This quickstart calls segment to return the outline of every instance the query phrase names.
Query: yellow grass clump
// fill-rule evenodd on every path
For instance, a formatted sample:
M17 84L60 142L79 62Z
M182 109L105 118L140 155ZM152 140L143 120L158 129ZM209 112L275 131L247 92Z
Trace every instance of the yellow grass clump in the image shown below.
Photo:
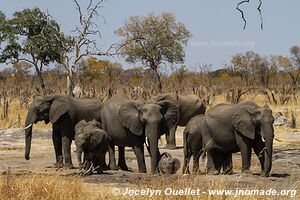
M9 199L18 200L25 200L47 199L52 200L82 199L89 199L90 195L86 190L85 192L82 182L81 178L63 178L57 175L33 175L31 176L2 176L0 179L0 199L3 200Z
M166 176L154 176L150 175L145 177L135 184L99 183L95 184L89 183L85 183L81 177L77 176L42 175L24 175L20 176L12 175L8 176L0 176L0 200L10 199L17 200L31 200L42 199L53 200L79 200L83 199L96 200L111 199L115 200L122 199L153 199L157 200L198 199L212 199L216 200L231 199L237 200L242 199L250 200L255 199L278 199L282 200L291 199L299 199L298 189L299 191L299 183L292 177L286 181L276 184L269 179L261 178L257 178L248 183L243 181L243 177L236 177L235 181L232 180L232 176L215 176L211 177L206 175L192 175L184 176L180 175ZM279 192L283 189L297 191L286 195L240 195L234 196L235 189L254 190L264 190L275 189ZM150 197L150 195L130 195L125 192L128 190L137 190L141 191L149 189L162 191L158 196L157 193ZM206 194L195 195L187 194L187 196L180 194L180 190L185 190L189 188L195 190L206 191ZM230 190L234 193L230 195L221 194L215 195L209 195L209 190ZM172 194L166 194L166 190L172 190ZM114 193L115 189L119 191L117 194Z

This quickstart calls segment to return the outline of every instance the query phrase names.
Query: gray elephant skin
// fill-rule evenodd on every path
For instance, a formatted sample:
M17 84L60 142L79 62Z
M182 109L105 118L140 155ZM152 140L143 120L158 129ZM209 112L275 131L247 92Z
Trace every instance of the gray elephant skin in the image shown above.
M197 115L190 120L185 128L183 132L184 156L183 174L190 174L189 165L190 160L193 155L193 173L195 174L199 172L199 160L204 151L203 148L204 144L203 144L201 128L202 130L204 125L205 119L205 115L203 114L199 114L201 115Z
M84 174L92 174L94 169L96 169L97 173L102 173L104 169L105 165L105 155L108 150L108 137L106 133L102 128L101 123L94 120L87 122L84 119L75 125L75 141L77 157L80 171L83 170ZM84 158L82 162L82 153Z
M251 157L252 148L259 159L261 166L261 177L269 176L272 165L272 155L274 132L273 126L274 120L271 109L267 105L261 107L252 102L246 102L234 105L224 104L219 104L210 109L206 114L204 118L200 115L200 126L196 123L192 123L185 128L193 130L201 135L196 137L197 134L193 133L190 138L188 131L184 131L186 135L187 147L197 146L193 143L198 143L199 147L195 150L197 151L202 148L207 155L207 173L218 174L223 167L223 173L232 173L232 153L241 151L242 161L242 173L250 173ZM187 166L185 162L183 171L187 171L186 168ZM190 156L187 154L185 160Z
M158 102L166 100L172 101L172 102L176 103L179 108L179 117L177 122L175 126L166 134L167 148L172 149L176 149L176 138L175 134L176 132L177 126L186 126L190 119L199 114L204 114L206 109L204 104L202 100L196 95L192 94L183 95L179 95L171 93L165 93L153 97L148 101L153 102Z
M176 158L173 158L170 153L166 152L165 152L163 153L162 153L158 166L158 172L163 175L167 175L176 174L180 167L180 160Z
M178 122L179 110L177 104L167 100L161 101L157 103L147 103L140 101L129 100L126 96L120 95L116 95L104 103L101 115L102 124L109 137L109 160L110 160L109 164L111 169L117 169L116 161L115 158L114 145L119 146L119 159L118 166L122 169L128 169L125 162L124 149L127 146L132 147L137 158L139 172L146 173L146 168L144 154L144 147L145 139L147 136L147 142L149 146L148 150L151 156L151 172L156 173L157 171L158 163L160 159L160 153L158 147L158 141L162 133L166 132Z
M31 144L32 136L32 125L40 121L44 121L47 125L50 121L52 124L52 139L53 141L56 159L56 163L52 167L60 167L64 166L68 168L73 168L71 157L71 143L74 138L75 134L74 128L77 123L82 120L90 121L94 119L97 121L101 121L101 104L100 100L96 99L88 98L75 98L62 94L55 94L42 97L35 97L31 106L28 111L25 123L25 159L29 161L30 155Z

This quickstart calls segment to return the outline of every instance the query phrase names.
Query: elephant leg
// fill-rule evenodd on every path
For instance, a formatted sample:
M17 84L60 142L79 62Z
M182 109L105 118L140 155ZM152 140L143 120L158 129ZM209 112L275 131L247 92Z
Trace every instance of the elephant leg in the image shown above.
M64 167L70 169L74 168L72 163L71 152L71 144L72 140L67 136L62 136L62 142L64 155L65 161Z
M251 162L251 146L248 144L252 144L252 141L249 139L245 137L238 134L237 135L236 139L240 149L242 158L242 173L249 174L251 174L250 168Z
M119 158L118 162L118 166L121 170L126 171L128 171L129 170L127 164L126 166L125 153L125 147L118 147Z
M94 154L93 157L93 161L92 161L95 168L95 170L98 174L102 174L103 172L103 156L100 154Z
M183 171L182 169L182 174L190 174L189 165L190 159L191 157L187 158L185 158L184 160Z
M107 153L101 153L99 156L99 160L98 158L99 162L99 165L102 170L107 170L110 168L106 165L105 158L105 154Z
M176 131L177 127L176 125L169 130L169 134L167 135L166 133L166 137L167 147L168 149L172 150L176 149Z
M216 170L220 173L221 170L223 166L224 160L224 156L223 158L224 154L222 152L218 152L214 151L213 156L213 162Z
M211 150L207 150L207 173L210 174L215 175L219 174L219 172L216 167L220 168L219 167L218 165L216 166L217 163L216 162L218 158L217 153L214 149L209 149Z
M62 145L62 141L61 134L57 126L53 126L52 139L54 147L56 159L56 163L52 166L55 168L59 168L63 167L63 160Z
M233 174L233 166L232 159L232 155L231 153L227 153L223 155L223 162L222 166L223 170L223 174Z
M199 172L199 161L200 157L203 153L202 149L202 145L196 144L198 145L192 144L188 144L191 145L191 150L193 157L193 173L195 174Z
M265 144L262 141L258 140L254 142L253 147L254 151L258 158L260 162L261 166L261 170L263 173L264 169L265 155L265 153L263 152L264 146L265 148Z
M115 146L113 142L109 141L108 149L109 151L109 166L111 170L116 170L118 169L116 164L115 153Z
M190 160L192 155L190 151L186 151L186 153L184 155L184 162L183 169L182 173L185 174L190 174L189 165ZM187 148L186 146L183 148Z
M198 154L194 156L193 157L193 173L196 174L199 172L199 163L200 155Z
M137 146L134 146L133 149L137 159L139 171L141 173L146 173L146 168L144 154L144 147L143 145L139 146L141 145Z
M207 161L206 170L208 174L216 175L219 174L218 167L219 169L218 162L217 163L218 159L219 158L217 153L214 147L215 145L212 139L208 139L204 141L209 141L203 143L204 148L207 155Z

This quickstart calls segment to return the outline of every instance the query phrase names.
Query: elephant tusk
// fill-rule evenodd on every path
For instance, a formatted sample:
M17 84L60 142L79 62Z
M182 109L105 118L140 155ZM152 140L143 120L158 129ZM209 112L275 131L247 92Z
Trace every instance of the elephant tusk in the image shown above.
M263 142L265 142L265 138L264 140L263 135L261 138Z
M145 139L146 146L149 147L148 138L147 136Z
M33 124L30 124L23 129L25 130L31 127Z

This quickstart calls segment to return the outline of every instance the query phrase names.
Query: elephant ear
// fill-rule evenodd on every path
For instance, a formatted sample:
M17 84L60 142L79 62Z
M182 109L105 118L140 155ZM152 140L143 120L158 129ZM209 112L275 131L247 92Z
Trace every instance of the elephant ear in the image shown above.
M163 132L166 132L174 126L176 125L179 119L179 109L178 105L174 102L168 100L164 100L156 103L161 106L161 112L164 117L164 120L161 127Z
M59 118L69 110L70 105L69 100L67 96L63 96L57 95L59 96L54 96L52 102L49 114L49 118L52 124L56 122Z
M142 104L143 106L144 102L136 101L131 101L122 105L119 111L119 115L120 119L122 125L127 128L133 133L138 136L141 136L143 132L143 125L139 117L139 113L138 109Z
M234 114L233 119L233 126L235 129L235 130L239 132L248 138L253 139L255 138L255 114L257 110L254 106L250 106L245 109L247 110L243 109L239 110L238 112Z
M75 128L75 133L78 134L80 134L81 133L83 128L87 123L85 120L82 120L76 124L74 130Z

